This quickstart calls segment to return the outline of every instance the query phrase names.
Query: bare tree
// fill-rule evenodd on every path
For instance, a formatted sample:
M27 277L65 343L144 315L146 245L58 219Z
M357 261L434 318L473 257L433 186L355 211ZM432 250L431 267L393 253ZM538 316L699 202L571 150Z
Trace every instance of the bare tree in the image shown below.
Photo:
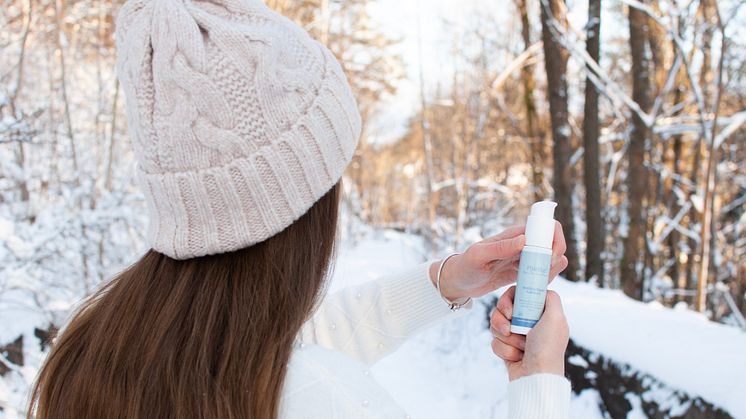
M709 267L712 249L717 243L714 239L717 219L713 215L716 206L715 197L715 184L717 177L717 163L719 147L717 134L718 126L717 121L719 116L723 86L723 73L726 51L727 39L718 7L717 2L710 0L703 0L703 9L708 11L706 18L706 24L719 29L721 33L721 44L717 78L715 86L715 98L713 102L713 110L714 120L712 126L712 132L708 148L707 163L705 172L703 198L703 206L700 237L700 243L701 249L695 306L698 311L704 312L706 308L708 278L710 273ZM711 47L706 44L706 48Z
M645 165L646 146L649 140L650 130L645 122L636 111L632 116L632 131L630 135L628 150L628 170L626 182L628 207L627 206L628 220L627 236L624 241L624 247L621 268L621 276L622 290L629 296L641 300L643 296L643 273L640 268L642 252L644 248L646 229L646 218L644 214L643 201L647 195L648 181L648 171ZM632 59L633 99L638 105L642 111L647 113L651 109L649 62L646 53L646 46L648 42L647 29L647 17L645 13L637 8L629 7L629 13L630 51Z
M558 204L556 217L563 225L567 243L567 250L566 255L569 262L568 267L564 273L567 278L574 281L578 280L578 266L577 247L575 238L572 200L573 192L573 178L570 165L571 149L570 139L571 131L568 118L568 93L566 73L568 54L564 47L556 40L556 31L552 25L565 25L565 5L563 0L542 0L541 15L545 68L547 76L547 92L550 106L554 169L553 182L555 200Z
M434 177L433 150L428 118L428 110L425 90L424 71L424 66L422 56L422 44L421 23L418 14L417 27L417 31L418 53L420 57L418 70L419 78L420 104L420 120L423 150L425 162L426 176L425 182L426 194L427 223L425 233L429 236L427 242L431 247L434 243L434 233L437 205L435 193L433 189ZM433 246L428 250L432 253L435 250ZM418 9L420 4L418 1Z
M584 181L586 193L586 216L587 220L586 235L587 236L585 277L589 279L594 277L603 285L604 267L602 258L605 242L605 231L603 223L602 214L598 140L599 134L599 92L588 76L585 85L585 96L583 128L584 160ZM589 55L594 61L599 62L600 48L601 12L601 0L590 0L587 28L586 49ZM586 71L590 73L592 69L587 66Z
M526 136L530 144L531 165L533 178L534 201L538 201L546 197L544 172L546 157L544 134L538 126L538 120L534 96L535 83L534 72L534 67L530 62L521 67L521 78L523 85L523 102L525 106ZM528 0L516 0L516 4L520 16L521 26L521 34L524 45L524 51L527 51L533 44L531 37L531 29L528 11Z

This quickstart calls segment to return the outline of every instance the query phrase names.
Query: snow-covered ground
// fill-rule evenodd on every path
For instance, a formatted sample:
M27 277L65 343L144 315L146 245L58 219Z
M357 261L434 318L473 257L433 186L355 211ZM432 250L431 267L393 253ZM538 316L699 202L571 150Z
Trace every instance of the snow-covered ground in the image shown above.
M476 304L474 309L468 314L426 330L411 339L396 351L373 366L372 370L377 379L392 395L397 402L415 418L437 419L442 418L507 418L507 372L502 361L492 353L490 345L492 337L486 326L486 310ZM391 231L369 232L367 237L353 246L348 242L342 245L329 292L377 278L389 273L426 261L419 238ZM594 419L603 417L596 403L597 395L589 392L573 400L573 418Z
M551 286L561 294L573 338L578 344L650 375L674 389L702 398L727 411L735 418L746 418L746 333L737 329L711 322L697 313L684 309L668 309L656 303L644 304L627 298L619 291L599 289L591 285L572 283L559 278ZM416 418L506 418L506 394L507 374L502 362L493 355L490 348L491 335L486 327L485 310L475 308L470 314L431 328L414 337L397 351L374 366L373 371L381 384L388 389L396 400ZM341 251L330 292L424 261L421 243L416 237L389 231L372 233L356 245L346 244ZM598 392L586 390L572 400L572 417L580 419L602 418ZM640 408L631 411L628 418L645 418Z
M698 314L685 309L667 309L656 303L643 304L627 298L619 291L603 290L588 284L575 284L559 278L552 285L562 296L573 339L584 347L654 377L669 387L706 400L727 411L735 418L746 418L746 333L734 328L710 322ZM444 418L505 418L507 410L506 390L507 374L502 362L490 350L491 335L486 327L486 307L479 304L468 314L426 330L411 339L394 353L376 364L372 369L377 379L413 417L433 419ZM354 234L347 234L340 248L329 292L370 280L425 261L421 238L392 231L375 231L359 225ZM37 318L18 307L14 319L8 311L2 312L3 338L12 329L25 328L27 366L11 372L0 380L0 403L6 410L0 418L14 419L22 417L27 386L33 380L41 355L32 329ZM572 399L572 417L579 419L599 419L604 417L599 406L599 394L594 390L586 390ZM640 408L631 411L627 418L646 418ZM358 237L354 244L349 236Z

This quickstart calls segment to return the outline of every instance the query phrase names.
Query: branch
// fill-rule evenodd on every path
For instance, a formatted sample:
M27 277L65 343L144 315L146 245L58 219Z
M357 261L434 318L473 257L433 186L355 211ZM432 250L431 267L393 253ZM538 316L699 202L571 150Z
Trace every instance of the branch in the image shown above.
M596 87L600 93L607 97L610 101L616 105L620 102L624 103L631 111L637 114L647 127L651 127L654 123L653 119L648 113L644 112L634 100L625 93L624 89L620 88L615 82L611 80L601 68L597 61L592 58L585 49L577 47L566 31L557 21L551 13L547 13L547 19L551 30L555 38L574 58L580 61L585 65L584 70L588 78ZM550 10L546 0L541 0L542 6Z
M519 68L528 60L539 54L541 54L543 45L542 41L539 41L527 48L511 62L505 68L492 83L491 88L496 90L499 89L512 73Z
M714 148L719 148L725 140L743 125L746 124L746 109L740 112L731 116L730 123L723 129L718 133L714 140Z
M9 99L9 106L14 118L16 117L16 112L15 101L23 85L23 70L28 36L30 32L30 25L32 20L33 6L33 1L28 0L27 5L28 13L25 19L23 33L21 38L21 42L17 68L17 75L15 89L12 89Z
M699 85L695 79L688 59L685 52L681 38L663 22L661 18L647 5L635 0L620 0L624 3L645 13L663 29L674 44L678 51L678 55L681 59L684 65L685 70L697 102L697 108L701 123L704 125L706 120L705 113L705 103L703 94ZM711 132L703 129L703 134L709 143L712 139Z
M700 123L690 123L689 118L685 115L677 117L663 118L659 119L653 130L657 135L673 135L685 133L701 133L702 130L711 130L714 123L720 126L725 124L725 128L716 136L716 146L718 146L744 124L746 124L746 109L737 113L724 117L718 117L716 122L711 116L706 118L704 126Z

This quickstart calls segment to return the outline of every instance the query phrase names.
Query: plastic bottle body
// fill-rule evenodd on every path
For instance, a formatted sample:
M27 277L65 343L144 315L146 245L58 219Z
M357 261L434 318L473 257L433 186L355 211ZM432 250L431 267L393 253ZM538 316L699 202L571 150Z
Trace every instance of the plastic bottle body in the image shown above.
M519 266L511 325L511 332L526 335L537 322L543 313L551 265L552 249L543 247L526 245L521 253Z

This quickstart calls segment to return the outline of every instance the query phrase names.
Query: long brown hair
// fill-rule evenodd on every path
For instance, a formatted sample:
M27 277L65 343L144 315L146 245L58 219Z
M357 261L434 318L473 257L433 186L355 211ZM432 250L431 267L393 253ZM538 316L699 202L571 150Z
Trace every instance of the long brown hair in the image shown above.
M79 309L57 339L41 370L32 395L28 418L52 419L59 418L186 418L259 419L276 418L287 366L295 336L322 296L335 246L340 187L338 183L287 229L263 242L234 252L185 260L175 260L151 250L98 291Z

